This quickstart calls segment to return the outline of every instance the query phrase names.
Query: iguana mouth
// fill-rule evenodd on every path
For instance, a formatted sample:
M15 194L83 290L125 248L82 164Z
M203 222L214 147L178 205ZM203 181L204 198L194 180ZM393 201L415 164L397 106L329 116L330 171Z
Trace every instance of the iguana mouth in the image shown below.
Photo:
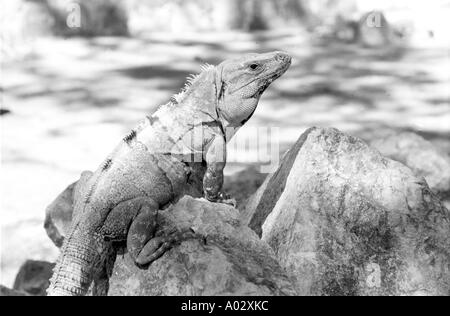
M261 85L252 97L255 98L256 98L262 95L263 93L268 87L276 78L270 77L272 78L268 78L263 85Z

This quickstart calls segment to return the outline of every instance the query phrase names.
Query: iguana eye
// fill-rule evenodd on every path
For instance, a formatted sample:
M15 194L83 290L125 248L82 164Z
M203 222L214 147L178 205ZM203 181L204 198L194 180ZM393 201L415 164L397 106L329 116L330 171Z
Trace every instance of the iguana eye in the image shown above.
M260 68L260 65L255 63L251 64L250 64L249 68L252 70L256 70Z

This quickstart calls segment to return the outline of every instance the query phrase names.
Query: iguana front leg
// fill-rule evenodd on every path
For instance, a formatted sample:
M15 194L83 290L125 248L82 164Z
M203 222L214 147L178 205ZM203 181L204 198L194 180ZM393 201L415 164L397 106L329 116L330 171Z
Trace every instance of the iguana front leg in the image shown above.
M224 170L226 163L226 143L224 135L215 134L213 139L209 144L204 152L204 157L207 167L203 180L203 188L204 196L208 201L229 204L236 206L236 202L234 199L230 199L225 194L221 192L224 180L223 170Z

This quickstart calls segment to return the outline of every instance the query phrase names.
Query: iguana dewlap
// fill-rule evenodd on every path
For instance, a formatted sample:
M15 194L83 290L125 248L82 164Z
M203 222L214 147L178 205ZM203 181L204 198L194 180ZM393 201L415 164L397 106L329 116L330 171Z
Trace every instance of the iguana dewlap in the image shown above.
M48 291L48 295L85 295L94 281L93 294L106 294L108 289L108 279L115 257L113 242L126 241L127 250L139 266L147 265L160 256L179 236L180 232L169 232L163 236L154 236L156 217L159 210L176 201L185 194L191 194L196 185L195 180L199 178L205 199L220 202L226 156L226 144L237 129L245 123L254 113L260 97L267 87L287 70L291 62L291 57L282 51L263 54L250 54L237 59L227 60L215 67L205 67L199 75L190 79L184 90L158 109L153 115L147 117L125 137L94 173L84 172L81 178L74 199L74 211L72 225L69 235L65 238Z

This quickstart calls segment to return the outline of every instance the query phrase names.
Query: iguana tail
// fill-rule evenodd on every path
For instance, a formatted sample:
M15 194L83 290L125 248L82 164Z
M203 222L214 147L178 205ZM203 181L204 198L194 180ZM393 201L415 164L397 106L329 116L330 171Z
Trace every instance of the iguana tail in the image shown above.
M47 293L50 296L82 296L86 294L93 279L95 263L99 257L99 252L95 241L92 234L84 232L74 227L72 234L67 237L63 245L53 273Z

